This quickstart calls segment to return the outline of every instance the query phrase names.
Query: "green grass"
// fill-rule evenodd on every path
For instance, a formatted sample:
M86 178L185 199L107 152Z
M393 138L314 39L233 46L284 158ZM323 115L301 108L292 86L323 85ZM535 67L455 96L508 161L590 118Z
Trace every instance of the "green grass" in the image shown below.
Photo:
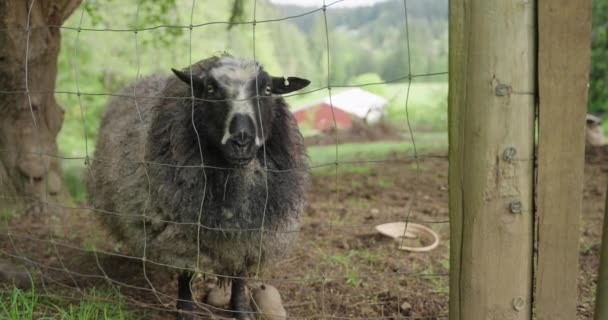
M3 208L5 209L0 209L0 218L9 218L15 216L17 212L15 209L11 208Z
M14 288L11 291L5 291L0 293L0 319L7 320L27 320L31 319L50 320L125 320L138 319L135 315L125 310L124 300L117 289L92 289L84 292L84 298L72 304L67 303L72 299L62 297L59 295L48 295L39 293L34 289L27 291Z
M413 145L411 141L377 141L366 143L350 143L338 145L338 162L345 161L363 160L368 161L379 160L383 160L395 152L401 156L413 156ZM415 132L414 139L416 142L417 151L419 155L429 151L446 150L447 146L447 133L443 132ZM312 167L336 162L336 145L325 145L321 146L312 146L307 148ZM333 168L331 165L326 167ZM361 165L356 166L361 167Z
M39 298L36 294L22 291L15 288L10 291L11 292L0 294L0 301L3 301L0 305L0 318L9 320L34 319L35 312L36 308L39 302Z
M381 256L369 250L365 249L360 250L352 249L346 254L342 254L332 255L327 253L317 246L316 248L316 252L322 260L332 266L341 268L346 283L356 287L366 287L367 285L361 277L360 278L359 270L353 266L361 262L369 266L372 266L381 260Z
M362 208L369 208L369 201L368 199L354 198L348 198L346 201L346 202L349 207Z
M364 175L369 174L372 170L371 166L367 164L351 164L338 167L338 175L340 175L348 173ZM315 174L322 176L335 176L335 166L329 166L315 169ZM352 188L361 186L357 181L353 181Z
M384 189L388 189L393 187L394 185L393 181L388 179L385 177L378 177L376 180L375 184L379 187Z

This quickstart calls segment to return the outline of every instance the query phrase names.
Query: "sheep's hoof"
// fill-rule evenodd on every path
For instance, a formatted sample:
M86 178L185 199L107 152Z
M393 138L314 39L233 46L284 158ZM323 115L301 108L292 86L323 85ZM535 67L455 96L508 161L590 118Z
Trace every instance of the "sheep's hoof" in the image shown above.
M233 316L238 320L255 320L255 316L252 314L242 313L238 313Z
M189 314L181 312L178 311L177 318L175 319L180 320L193 320L193 317Z
M238 320L256 320L255 314L248 304L237 304L233 306L233 317Z

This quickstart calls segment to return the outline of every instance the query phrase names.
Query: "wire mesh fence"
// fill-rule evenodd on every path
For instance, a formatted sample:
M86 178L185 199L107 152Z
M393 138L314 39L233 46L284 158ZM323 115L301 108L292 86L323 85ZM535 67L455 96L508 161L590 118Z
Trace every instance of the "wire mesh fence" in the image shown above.
M141 25L141 2L137 2L132 13L133 27L84 27L86 2L74 14L79 18L76 26L47 25L30 26L30 17L35 1L29 2L28 19L24 28L4 28L0 32L20 32L26 35L25 62L28 58L32 31L37 29L54 30L73 37L73 47L63 48L69 57L68 66L60 71L70 70L74 85L73 89L42 90L30 89L28 63L24 64L25 86L23 90L0 90L0 96L26 95L36 141L40 142L38 108L34 96L48 94L76 97L77 104L64 107L78 109L82 152L78 155L49 152L38 142L38 149L26 151L38 158L43 168L52 159L80 167L79 185L92 176L91 165L106 166L111 173L126 162L133 162L129 168L139 170L144 199L139 212L121 212L98 207L86 201L63 201L27 193L16 195L34 207L44 207L39 215L6 212L1 231L1 255L26 266L37 298L50 301L38 307L34 318L67 309L66 305L88 301L124 306L143 318L162 318L176 310L176 275L188 271L195 274L190 283L196 308L191 313L202 318L231 316L226 301L213 305L208 302L226 280L242 278L249 281L251 288L267 283L278 288L289 318L372 319L447 319L448 226L447 207L447 158L442 150L433 145L447 146L443 133L430 138L426 131L417 132L411 118L411 97L417 82L444 76L446 71L414 73L408 5L419 0L401 0L406 69L393 79L355 84L334 82L331 72L334 59L332 53L332 10L345 1L323 2L322 6L294 15L260 19L257 0L252 0L252 16L236 22L218 21L196 22L195 7L212 5L191 1L189 23L182 25ZM192 48L198 32L211 32L208 28L232 24L240 28L250 28L251 40L249 59L260 60L260 24L273 24L277 29L286 21L315 15L324 21L321 36L325 47L323 84L284 96L289 103L300 96L325 93L329 104L331 129L320 146L308 146L309 162L305 166L278 168L270 164L272 154L267 150L264 120L257 118L262 136L260 169L265 179L260 201L263 205L257 226L244 228L205 224L205 202L208 194L207 181L218 172L237 172L234 168L207 163L201 142L204 138L197 129L194 113L197 105L211 101L197 96L193 85L188 97L141 94L137 84L122 92L88 91L81 87L83 69L77 58L86 50L78 44L85 37L94 37L99 33L128 37L132 44L128 50L134 53L135 79L143 79L142 61L153 62L156 53L142 52L142 34L171 29L184 29L189 49L187 55L175 58L192 67L202 57ZM141 127L129 128L135 134L148 131L146 101L188 101L192 112L190 120L196 139L197 163L162 162L147 157L149 145L131 146L137 160L118 155L94 154L95 139L91 135L98 123L88 123L86 97L128 100ZM360 144L339 129L339 112L333 101L339 89L384 86L397 83L403 121L391 124L400 133L391 135L389 146L394 152L378 151L374 148L388 148L377 144ZM281 176L292 172L310 172L312 177L307 206L301 216L302 228L277 231L268 226L269 199L278 191L269 187L268 176ZM193 220L155 214L151 205L161 195L150 176L161 167L178 172L196 173L202 183L198 214ZM228 274L205 266L200 238L202 233L224 235L232 233L245 234L256 243L257 255L248 275ZM158 237L157 225L176 226L177 230L195 229L195 263L186 266L156 259L149 251L150 237ZM388 222L427 224L443 237L440 246L431 253L408 253L395 249L409 241L406 229L396 242L379 235L374 228ZM140 254L135 254L101 227L97 216L116 216L137 221L143 229ZM268 267L262 264L266 239L282 233L298 235L287 255ZM225 102L253 101L258 116L264 99L255 77L255 96ZM143 196L127 189L119 192L136 199ZM15 292L10 288L5 288L3 298ZM193 77L197 72L191 67L185 69ZM45 189L49 189L49 179L44 179ZM5 193L2 198L16 197ZM2 153L15 152L7 148Z

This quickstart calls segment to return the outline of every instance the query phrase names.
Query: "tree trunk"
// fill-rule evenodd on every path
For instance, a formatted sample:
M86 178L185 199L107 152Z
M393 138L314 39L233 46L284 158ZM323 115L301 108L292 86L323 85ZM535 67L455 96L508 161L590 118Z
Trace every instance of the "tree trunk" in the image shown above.
M12 208L33 210L39 212L48 207L43 204L57 202L61 196L66 194L62 186L62 177L57 147L56 138L62 124L64 111L54 98L55 83L57 71L57 61L61 39L59 27L79 5L82 0L33 0L29 1L17 0L0 1L0 209Z

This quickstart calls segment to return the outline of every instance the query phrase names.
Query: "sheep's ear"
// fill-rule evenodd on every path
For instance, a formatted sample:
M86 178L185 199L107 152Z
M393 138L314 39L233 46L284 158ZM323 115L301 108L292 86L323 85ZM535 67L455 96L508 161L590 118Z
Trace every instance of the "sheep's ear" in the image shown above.
M173 68L172 69L173 73L181 80L187 84L191 86L192 86L194 82L194 86L195 86L203 82L203 79L198 76L194 75L192 75L188 72L180 71Z
M302 89L309 85L310 81L306 79L295 77L272 77L272 88L271 92L275 94L281 94L288 93Z
M193 93L195 97L200 97L202 94L202 90L204 87L205 80L202 78L193 74L192 75L188 72L180 71L172 68L173 73L182 81L187 84L193 88Z

